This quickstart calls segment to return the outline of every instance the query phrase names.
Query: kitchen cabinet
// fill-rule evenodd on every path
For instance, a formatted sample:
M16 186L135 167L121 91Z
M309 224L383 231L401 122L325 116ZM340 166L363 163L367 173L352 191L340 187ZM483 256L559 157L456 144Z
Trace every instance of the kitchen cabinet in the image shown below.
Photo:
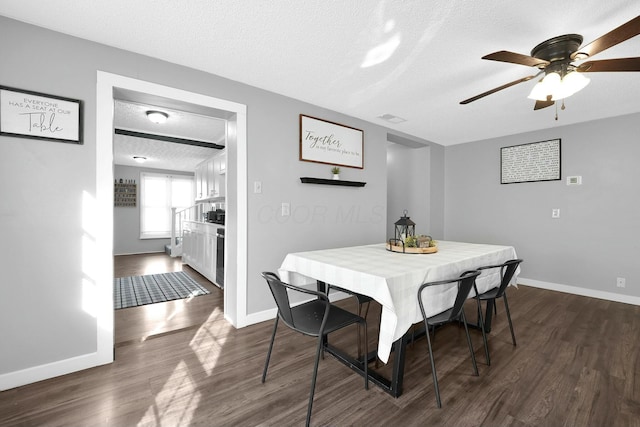
M224 151L214 157L213 162L213 175L214 191L217 197L226 197L226 152Z
M208 183L210 183L209 160L207 160L196 166L195 174L196 188L196 200L205 200L209 198L209 193L213 186Z
M212 282L215 282L216 266L216 238L215 229L213 229L213 233L207 232L203 234L203 269L209 274L213 277Z
M195 174L196 188L196 201L219 201L225 198L226 194L226 151L224 150L196 166Z
M220 225L196 221L185 221L183 224L183 247L182 260L209 280L215 284L216 282L216 273L217 229L221 227Z

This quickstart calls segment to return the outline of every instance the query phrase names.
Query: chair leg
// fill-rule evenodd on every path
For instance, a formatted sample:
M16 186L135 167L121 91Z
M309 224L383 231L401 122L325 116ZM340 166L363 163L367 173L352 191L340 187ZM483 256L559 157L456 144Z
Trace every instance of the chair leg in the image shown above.
M357 323L357 341L358 359L362 356L361 347L360 323ZM368 314L370 302L366 302L366 307L364 315L362 315L362 306L365 304L358 304L358 315L366 320Z
M323 338L321 334L318 338L318 342L315 360L310 393L307 414L306 423L306 427L310 426L310 421L311 417L313 401L315 390L316 381L318 368L319 365L320 355L324 346L323 343Z
M429 326L425 320L425 325L427 333L426 332L430 362L431 366L433 381L435 391L437 406L439 408L441 408L441 402L438 383L435 365L432 349L430 336L429 331Z
M487 365L490 366L490 357L488 348L488 344L486 336L486 333L484 325L484 320L482 312L482 307L480 299L476 297L478 308L478 324L480 327L482 333L483 341L485 352L485 357Z
M477 367L477 365L473 348L465 316L464 311L464 309L461 314L462 319L464 324L468 344L471 355L474 372L474 375L478 376L479 375Z
M513 327L508 304L506 292L505 294L504 292L503 297L506 311L509 324L513 343L514 346L516 346L516 340Z
M369 381L368 374L368 337L367 324L365 320L364 323L364 340L365 354L363 358L364 369L365 385L365 390L369 390L368 383L368 379Z
M273 346L277 328L279 319L279 317L277 314L274 325L271 339L263 371L262 379L262 383L264 383L266 378L267 372L268 367Z

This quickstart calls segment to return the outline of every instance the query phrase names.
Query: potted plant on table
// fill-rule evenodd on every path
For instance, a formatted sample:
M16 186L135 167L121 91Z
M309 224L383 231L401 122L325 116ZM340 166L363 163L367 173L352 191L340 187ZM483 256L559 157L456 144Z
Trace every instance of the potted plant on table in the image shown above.
M340 172L340 168L336 166L335 166L331 168L331 170L333 177L334 180L338 180L340 179L339 174Z

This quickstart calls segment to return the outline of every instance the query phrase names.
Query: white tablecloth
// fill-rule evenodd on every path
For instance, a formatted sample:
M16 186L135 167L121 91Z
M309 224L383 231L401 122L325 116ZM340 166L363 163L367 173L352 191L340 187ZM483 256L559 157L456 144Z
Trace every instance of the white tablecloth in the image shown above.
M279 270L280 277L285 282L297 285L312 284L317 280L372 297L382 305L382 310L378 346L378 356L385 364L388 360L393 343L404 335L412 325L422 320L417 298L417 290L422 283L455 278L463 272L482 266L498 264L517 257L514 247L444 241L438 241L438 252L433 254L405 254L386 251L386 244L379 244L293 253L286 256ZM425 308L428 316L437 314L451 307L456 291L454 287L436 287L427 289L424 294ZM497 286L500 280L499 269L486 270L477 280L478 289L480 293Z

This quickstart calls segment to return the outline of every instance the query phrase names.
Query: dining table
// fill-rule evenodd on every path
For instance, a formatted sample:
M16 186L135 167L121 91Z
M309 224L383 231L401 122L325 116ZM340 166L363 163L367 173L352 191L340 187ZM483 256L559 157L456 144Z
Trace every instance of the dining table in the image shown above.
M377 350L377 358L386 364L394 352L391 379L384 377L371 370L370 379L394 397L399 397L402 393L405 348L410 336L409 331L413 325L423 321L417 298L418 288L424 283L459 277L463 272L490 265L495 265L517 258L515 248L511 246L448 241L437 241L437 253L405 253L388 250L388 245L383 243L288 253L277 271L284 282L300 286L316 286L322 290L328 285L333 285L353 292L371 297L381 305L381 311ZM443 312L452 306L457 292L457 287L454 283L449 286L428 287L423 294L423 299L426 315L430 316ZM500 285L500 269L484 270L476 280L477 292L482 293ZM363 363L368 363L368 356L359 362L327 344L327 350L344 363L363 374ZM515 286L519 267L511 283ZM490 325L485 325L485 330L490 330ZM473 290L470 297L475 295Z

